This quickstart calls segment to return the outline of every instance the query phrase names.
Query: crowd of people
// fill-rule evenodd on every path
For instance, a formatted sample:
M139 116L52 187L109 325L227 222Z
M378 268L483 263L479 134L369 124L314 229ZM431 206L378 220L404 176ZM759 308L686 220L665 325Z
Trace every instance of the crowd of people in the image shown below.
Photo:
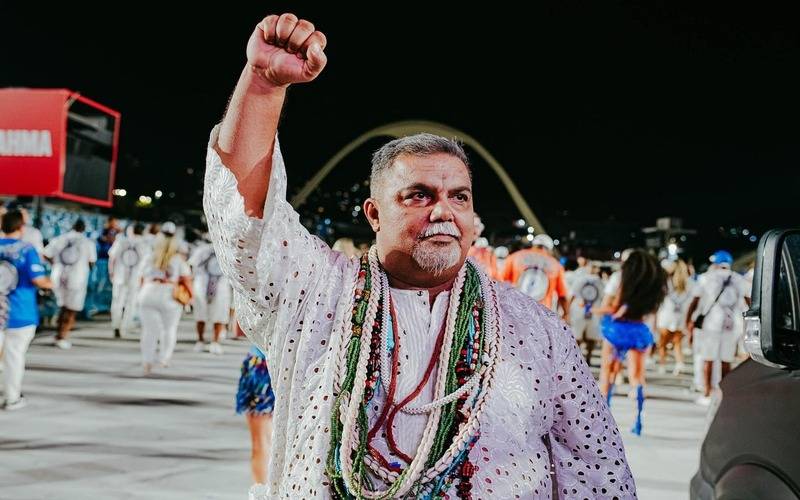
M694 387L700 394L697 404L709 405L714 390L735 361L746 358L742 342L742 313L748 308L752 281L752 268L743 275L732 270L733 258L729 251L719 250L709 257L709 268L699 275L690 264L676 255L659 260L651 252L630 249L623 252L615 270L610 273L606 262L594 262L579 254L568 271L554 256L554 241L546 233L533 237L531 248L516 251L501 260L485 238L478 237L469 254L494 278L508 283L555 312L568 324L583 350L587 364L592 365L596 347L603 345L599 356L602 367L600 382L602 392L611 397L617 370L608 373L613 361L629 360L629 378L635 387L631 394L644 391L644 364L656 364L658 374L667 374L668 352L674 356L672 372L676 377L688 368L684 356L693 355ZM608 319L626 319L629 327L640 330L639 334L628 332L622 334L625 338L636 339L636 344L614 350L614 338L619 342L619 323ZM484 228L476 216L476 235ZM626 287L621 284L627 276L630 280ZM635 327L630 323L641 323L643 327ZM628 262L632 254L636 260Z
M27 404L22 392L26 353L40 322L40 290L51 291L59 308L54 346L68 351L72 346L70 337L77 315L84 310L91 269L99 259L107 259L109 277L113 287L110 311L111 333L116 339L139 331L143 375L148 375L156 368L169 367L176 344L179 321L184 313L193 314L197 327L196 352L206 351L216 355L224 353L220 342L229 328L237 328L231 307L231 288L220 272L212 246L205 235L190 244L182 237L183 230L170 221L148 225L135 221L122 231L117 220L111 216L97 241L87 237L85 223L79 217L70 231L55 237L45 245L40 231L32 226L26 209L13 204L3 208L0 240L0 366L4 382L2 410L23 409ZM263 353L253 347L243 362L235 404L236 413L246 414L252 437L254 481L263 482L266 469L264 458L269 446L271 409L274 399ZM205 323L210 323L213 329L213 342L205 343L204 338ZM184 300L178 290L178 286L184 291ZM245 335L238 329L238 338Z

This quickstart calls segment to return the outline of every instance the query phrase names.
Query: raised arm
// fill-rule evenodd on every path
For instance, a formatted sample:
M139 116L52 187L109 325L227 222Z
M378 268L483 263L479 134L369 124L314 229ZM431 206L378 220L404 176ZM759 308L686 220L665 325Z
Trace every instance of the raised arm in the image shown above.
M279 366L283 347L282 339L299 320L304 302L315 295L321 279L332 279L331 267L338 258L325 243L310 234L300 222L298 214L286 200L287 176L276 133L280 111L288 84L312 81L324 67L326 60L323 52L325 37L309 22L300 20L290 14L268 16L257 25L248 43L247 54L248 63L242 73L222 124L212 132L207 155L204 194L204 209L212 242L221 268L234 289L234 302L239 323L249 338L265 352L275 366Z
M278 123L287 88L290 84L309 82L315 79L325 66L327 59L323 51L326 44L326 38L312 23L288 14L266 16L255 28L247 44L247 63L242 72L220 127L218 142L213 146L223 162L235 176L242 196L246 213L251 216L262 218L264 205L267 195L272 165L272 156Z

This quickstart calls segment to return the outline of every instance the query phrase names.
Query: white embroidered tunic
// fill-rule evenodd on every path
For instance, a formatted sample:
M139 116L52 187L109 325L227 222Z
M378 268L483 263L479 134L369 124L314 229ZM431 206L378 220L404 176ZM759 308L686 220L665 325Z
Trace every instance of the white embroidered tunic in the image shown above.
M237 318L250 339L267 354L275 397L269 484L255 493L255 498L331 498L325 465L330 443L330 422L337 348L343 343L340 325L352 303L359 263L333 251L300 224L298 215L286 200L286 172L277 139L268 196L262 220L246 216L235 178L209 146L203 205L220 265L234 287ZM479 468L472 479L472 498L551 498L552 488L548 452L542 436L550 434L559 498L635 498L635 488L618 429L568 328L549 310L510 287L498 285L501 343L499 361L480 426L481 436L468 457ZM398 400L410 393L422 378L447 311L448 293L439 294L431 308L427 292L392 289L400 330ZM401 451L413 457L428 417L399 413L394 421L394 434ZM379 391L368 408L370 423L375 421L383 404L383 391ZM417 406L432 401L434 375L412 405ZM379 433L372 444L390 461L400 461L389 453L384 434ZM211 133L211 144L216 143L217 129ZM448 492L455 499L455 487Z

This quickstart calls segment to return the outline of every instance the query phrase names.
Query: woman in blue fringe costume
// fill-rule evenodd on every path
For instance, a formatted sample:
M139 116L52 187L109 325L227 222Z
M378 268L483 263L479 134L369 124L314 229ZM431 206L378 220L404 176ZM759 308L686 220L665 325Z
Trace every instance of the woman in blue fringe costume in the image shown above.
M274 400L270 377L265 356L257 347L253 346L243 361L236 399L236 413L245 414L250 432L252 444L251 463L252 474L254 482L258 484L265 484L267 475L267 459L270 453L272 429L272 415ZM240 330L237 323L237 330Z
M632 252L622 265L620 287L616 294L608 296L600 312L605 314L601 321L601 331L604 338L600 382L600 389L610 406L616 378L622 368L622 362L627 356L631 381L636 395L637 407L637 415L632 431L635 435L641 435L642 427L642 414L644 402L645 362L648 349L654 341L650 328L644 321L644 317L655 312L663 301L666 293L666 275L658 260L645 250L637 249Z

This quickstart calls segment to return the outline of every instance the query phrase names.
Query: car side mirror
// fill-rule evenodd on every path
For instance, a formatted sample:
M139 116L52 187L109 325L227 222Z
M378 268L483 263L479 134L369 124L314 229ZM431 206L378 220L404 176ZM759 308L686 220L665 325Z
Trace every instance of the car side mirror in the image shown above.
M762 236L758 246L754 273L751 308L744 314L745 332L744 343L745 349L753 359L766 365L792 369L800 369L800 230L770 230Z

